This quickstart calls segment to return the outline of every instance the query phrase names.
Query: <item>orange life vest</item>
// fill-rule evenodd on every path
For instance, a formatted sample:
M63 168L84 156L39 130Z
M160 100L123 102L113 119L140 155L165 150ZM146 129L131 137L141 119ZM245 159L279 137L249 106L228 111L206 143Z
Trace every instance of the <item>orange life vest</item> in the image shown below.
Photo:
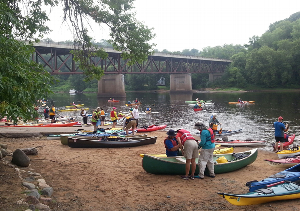
M214 140L215 136L212 128L209 128L208 131L210 132L211 136L211 142L213 143L216 141Z
M166 144L166 141L169 140L172 142L173 146L173 147L178 145L178 143L175 136L173 139L169 139L169 137L168 137L164 140L164 144L167 151L171 151L172 150L168 148Z
M182 145L184 145L185 141L188 140L195 140L195 138L191 135L189 131L182 129L181 129L177 131L177 136L175 137L179 137L181 141Z

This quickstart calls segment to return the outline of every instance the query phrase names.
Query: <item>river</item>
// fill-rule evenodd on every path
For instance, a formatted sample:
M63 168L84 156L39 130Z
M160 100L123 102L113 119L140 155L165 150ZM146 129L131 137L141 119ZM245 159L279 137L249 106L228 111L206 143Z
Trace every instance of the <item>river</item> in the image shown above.
M209 118L213 113L217 114L217 118L221 124L222 130L233 130L242 129L242 133L236 134L229 136L229 140L234 139L245 140L243 139L265 140L271 144L274 140L274 132L273 123L280 116L284 117L284 122L289 123L290 127L288 134L296 134L295 142L298 142L300 119L299 109L300 99L300 92L290 91L279 91L277 92L213 92L186 94L180 94L139 92L130 92L126 93L126 98L121 98L119 103L108 103L108 98L97 98L96 93L69 95L71 94L53 94L49 99L47 105L54 104L57 110L74 102L77 104L85 104L86 107L90 108L89 113L98 106L103 107L108 114L111 111L112 107L116 107L118 112L124 113L129 111L129 108L124 104L137 98L143 103L139 106L139 110L144 112L147 107L151 107L153 114L140 114L139 125L163 124L167 124L167 129L175 129L183 128L188 130L195 134L197 131L193 129L194 123L199 121L208 125ZM194 112L191 105L184 103L188 100L194 100L197 98L207 100L213 100L215 106L205 107L203 111ZM255 101L255 104L251 104L242 106L228 104L228 102L238 101L238 97L246 101ZM73 116L75 117L79 115L79 111L75 112L62 112L57 114L64 116ZM269 145L265 148L272 148ZM76 118L81 121L81 118Z

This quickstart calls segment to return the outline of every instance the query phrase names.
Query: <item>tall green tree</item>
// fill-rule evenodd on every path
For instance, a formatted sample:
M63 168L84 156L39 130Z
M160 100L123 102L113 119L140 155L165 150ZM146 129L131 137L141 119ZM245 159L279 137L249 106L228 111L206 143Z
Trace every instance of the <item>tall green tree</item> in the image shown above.
M35 49L30 45L40 39L50 30L45 24L48 19L46 13L42 10L43 6L63 8L64 14L64 21L68 21L73 26L74 32L74 60L78 62L85 75L87 80L100 79L103 74L103 70L92 63L89 57L94 56L105 58L107 55L101 47L93 45L89 30L88 23L92 20L99 24L106 24L111 30L109 43L117 50L122 51L123 58L130 60L129 64L146 60L148 56L152 53L154 44L149 43L154 36L151 30L135 19L135 14L131 11L133 7L133 0L100 0L96 2L88 0L73 1L65 0L0 0L0 116L7 116L15 121L20 117L26 120L34 117L34 104L37 100L46 96L50 92L51 76L40 66L31 61L31 56ZM24 41L28 41L26 45Z

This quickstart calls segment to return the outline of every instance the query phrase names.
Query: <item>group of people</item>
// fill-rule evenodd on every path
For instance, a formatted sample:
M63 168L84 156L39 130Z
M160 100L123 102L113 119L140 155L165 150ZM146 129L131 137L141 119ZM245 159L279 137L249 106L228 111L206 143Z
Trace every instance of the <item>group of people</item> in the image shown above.
M53 104L50 109L47 105L46 108L44 110L44 117L47 121L50 117L50 119L52 123L56 122L55 117L55 108Z
M192 180L196 177L204 180L204 172L207 165L209 172L209 177L215 178L214 167L213 154L215 147L215 138L213 130L211 128L207 128L202 122L198 122L194 125L194 129L200 130L200 142L193 137L189 131L182 129L177 130L177 134L174 130L169 130L167 133L168 137L164 141L165 146L166 150L166 154L168 157L172 156L176 156L180 154L180 149L182 154L186 159L186 163L185 174L182 178L186 180L191 178ZM196 165L196 158L198 158L199 171L199 175L195 175ZM201 147L201 153L198 152ZM189 175L190 170L191 170L191 174Z
M105 113L103 109L99 107L97 107L97 108L94 112L93 110L92 118L91 122L94 127L94 133L97 132L98 126L104 126L105 117ZM83 109L81 109L81 115L83 118L84 124L87 124L87 115L85 110Z

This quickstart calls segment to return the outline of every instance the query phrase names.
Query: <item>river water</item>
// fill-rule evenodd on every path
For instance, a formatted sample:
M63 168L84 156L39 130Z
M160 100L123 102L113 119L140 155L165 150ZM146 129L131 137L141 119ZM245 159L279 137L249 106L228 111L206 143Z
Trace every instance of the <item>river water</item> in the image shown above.
M125 104L129 101L133 101L137 98L143 103L139 106L140 116L139 125L167 124L166 130L183 128L188 130L195 135L197 132L193 127L195 122L202 122L208 126L208 122L210 117L213 113L217 114L217 118L221 124L222 130L233 130L242 129L242 133L236 134L229 136L229 140L234 139L245 140L243 139L264 140L270 143L266 148L271 149L271 143L274 142L274 132L273 123L280 116L284 117L284 122L288 122L290 126L288 134L296 134L295 142L298 142L300 119L299 109L300 107L300 92L288 91L276 92L238 92L222 93L224 92L212 93L174 94L166 93L130 92L126 93L126 98L121 98L119 103L108 103L108 98L97 98L96 93L69 95L71 94L53 94L48 100L47 105L54 104L57 110L73 102L77 104L85 104L86 107L90 108L89 113L98 106L103 107L108 114L114 106L117 108L117 112L125 113L130 110ZM205 107L203 111L193 112L193 106L185 103L188 100L194 100L197 98L207 100L213 100L214 106ZM251 104L242 106L228 104L228 102L236 102L240 98L246 101L255 101L255 104ZM62 112L57 114L64 116L73 116L80 120L79 115L79 111L75 112ZM153 114L148 114L142 113L147 107L151 107Z

